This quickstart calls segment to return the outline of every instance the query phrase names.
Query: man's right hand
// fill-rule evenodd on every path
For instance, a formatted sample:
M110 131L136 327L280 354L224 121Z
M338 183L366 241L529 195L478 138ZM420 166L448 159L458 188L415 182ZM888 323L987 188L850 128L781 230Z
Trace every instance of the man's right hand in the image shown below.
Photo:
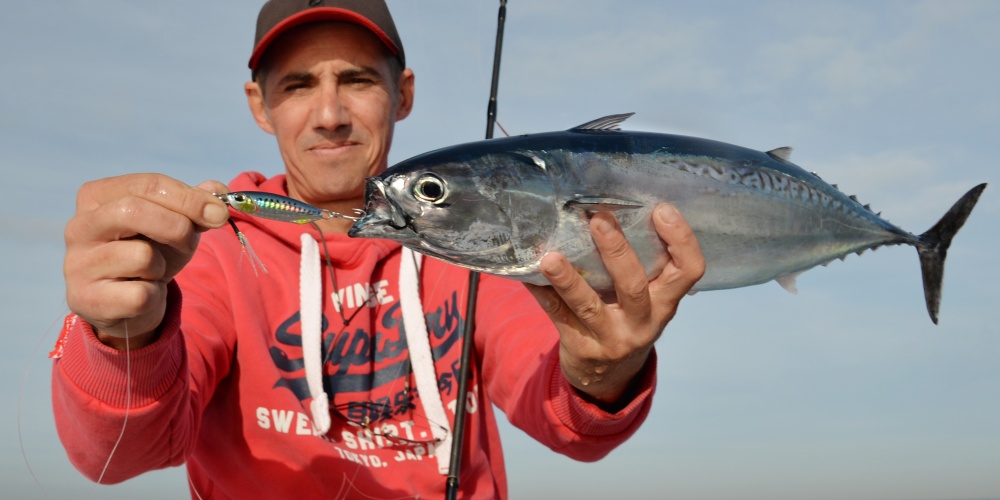
M228 208L211 192L227 192L226 186L216 181L208 181L195 188L161 174L132 174L89 182L78 191L75 216L68 222L65 231L66 251L64 270L69 308L92 325L103 343L121 349L125 346L124 337L128 335L130 348L135 349L152 342L166 310L167 284L191 260L202 231L223 226L228 218Z

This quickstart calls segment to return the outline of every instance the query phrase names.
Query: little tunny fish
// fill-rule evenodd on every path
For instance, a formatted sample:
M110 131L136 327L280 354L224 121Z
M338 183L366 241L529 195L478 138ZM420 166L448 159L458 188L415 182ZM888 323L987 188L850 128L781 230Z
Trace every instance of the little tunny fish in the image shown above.
M794 279L800 272L845 256L885 245L906 244L916 247L921 263L927 310L936 324L945 256L952 239L967 218L986 185L981 183L961 198L930 230L918 236L898 228L834 187L789 161L789 147L763 152L700 138L619 130L618 125L631 114L609 116L565 131L477 142L445 148L406 160L367 181L365 215L352 226L350 236L393 239L415 250L470 269L538 284L548 284L537 268L541 257L548 251L561 251L593 288L603 293L614 289L589 233L589 218L594 212L613 211L651 278L661 271L665 249L651 225L651 211L658 202L667 201L678 207L695 232L706 261L706 273L693 290L711 290L741 287L775 280L791 292L795 289Z

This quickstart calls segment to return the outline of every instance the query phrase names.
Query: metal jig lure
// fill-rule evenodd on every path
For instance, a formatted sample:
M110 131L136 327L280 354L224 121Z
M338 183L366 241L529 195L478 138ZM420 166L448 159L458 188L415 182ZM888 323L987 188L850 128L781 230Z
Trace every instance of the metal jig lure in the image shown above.
M217 197L229 206L243 213L272 220L302 224L320 220L337 218L355 221L360 217L346 215L326 209L322 209L288 197L265 192L242 191L229 193L214 193ZM357 215L363 214L362 210L354 209Z
M319 220L334 219L358 220L358 217L345 215L330 210L318 208L300 201L285 196L264 192L243 191L228 193L212 193L227 205L242 213L271 220L304 224L311 223ZM231 217L228 221L233 229L256 274L257 265L267 274L266 267L254 251L247 237L238 227ZM358 215L364 214L362 210L354 209Z

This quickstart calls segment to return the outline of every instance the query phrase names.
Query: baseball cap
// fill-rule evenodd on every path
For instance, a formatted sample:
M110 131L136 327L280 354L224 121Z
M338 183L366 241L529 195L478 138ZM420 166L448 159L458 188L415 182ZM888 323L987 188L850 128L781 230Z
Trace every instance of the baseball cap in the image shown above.
M352 23L364 27L377 36L400 63L405 68L405 58L402 44L387 5L381 0L268 0L260 10L257 21L254 48L247 66L255 72L266 49L283 33L290 29L304 24L321 21L339 21Z

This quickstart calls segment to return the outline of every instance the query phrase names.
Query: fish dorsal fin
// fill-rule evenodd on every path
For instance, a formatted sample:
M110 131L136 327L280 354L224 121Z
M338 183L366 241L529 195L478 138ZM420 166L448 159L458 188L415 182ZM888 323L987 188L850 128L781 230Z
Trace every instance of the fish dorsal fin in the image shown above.
M590 212L617 211L617 210L643 208L642 204L629 200L607 197L579 195L569 200L565 204L566 208L581 209Z
M577 126L570 129L572 131L620 131L620 124L636 113L630 111L630 113L616 114L603 117Z
M792 151L792 147L779 147L766 152L767 154L773 158L781 161L790 162L790 159Z
M796 280L798 276L803 273L799 272L796 273L780 276L775 279L775 280L780 286L793 295L797 295L797 287Z

